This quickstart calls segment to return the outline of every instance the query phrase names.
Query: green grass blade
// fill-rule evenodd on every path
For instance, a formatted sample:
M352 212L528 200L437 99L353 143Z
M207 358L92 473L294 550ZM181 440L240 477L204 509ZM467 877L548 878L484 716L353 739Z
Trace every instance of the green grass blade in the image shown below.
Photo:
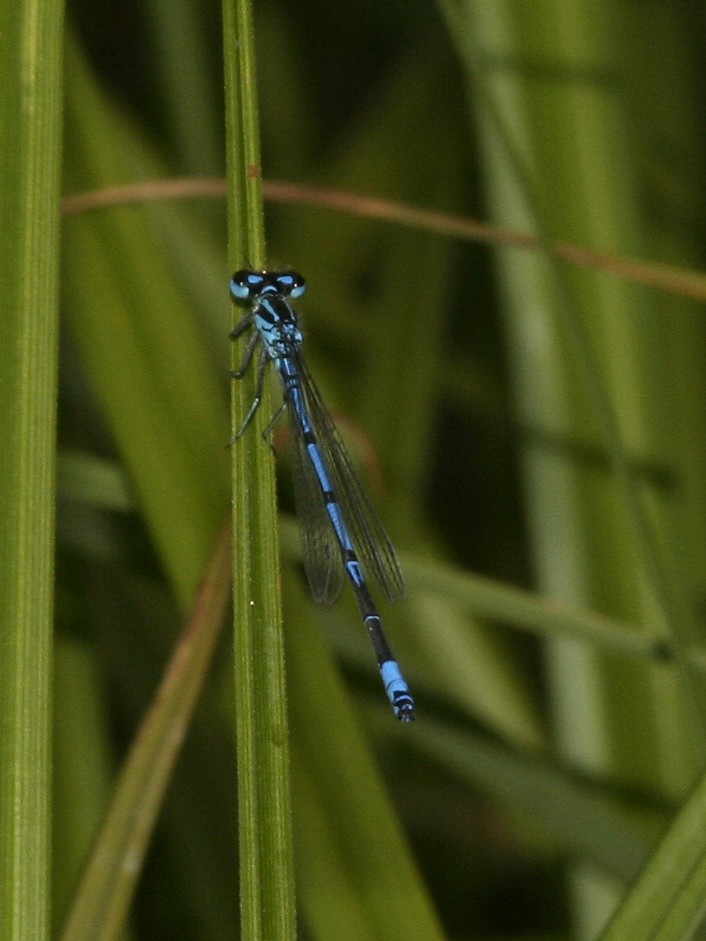
M0 417L2 432L0 463L0 515L3 531L0 547L0 935L3 941L43 941L49 934L51 637L53 600L55 439L57 380L59 212L61 133L61 66L63 5L49 0L33 4L5 3L0 10L0 358Z
M235 665L242 935L251 941L288 940L296 936L296 921L289 781L289 759L281 602L278 577L279 555L273 459L261 435L271 411L267 395L247 436L233 448L233 481ZM253 27L249 0L227 0L223 7L226 86L227 159L229 183L230 260L233 266L263 267L265 261ZM234 384L233 430L238 429L254 394L253 377Z

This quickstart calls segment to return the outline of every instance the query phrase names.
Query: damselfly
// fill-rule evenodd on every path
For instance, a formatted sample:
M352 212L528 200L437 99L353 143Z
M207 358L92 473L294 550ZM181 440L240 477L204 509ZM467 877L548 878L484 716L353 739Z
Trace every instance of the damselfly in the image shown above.
M256 348L260 349L255 397L236 436L236 441L245 432L261 401L267 365L272 361L281 380L285 407L289 412L294 441L294 493L302 542L304 564L314 601L331 604L340 594L344 573L348 575L377 658L385 689L396 716L405 723L414 719L414 701L384 632L380 615L368 589L365 574L378 583L390 601L404 596L404 582L393 545L357 476L349 456L302 357L303 335L291 302L305 293L305 280L294 271L264 271L240 270L231 278L230 292L235 301L250 310L230 334L234 340L253 327L240 368L232 374L241 379L250 367ZM280 415L279 411L267 428L267 435Z

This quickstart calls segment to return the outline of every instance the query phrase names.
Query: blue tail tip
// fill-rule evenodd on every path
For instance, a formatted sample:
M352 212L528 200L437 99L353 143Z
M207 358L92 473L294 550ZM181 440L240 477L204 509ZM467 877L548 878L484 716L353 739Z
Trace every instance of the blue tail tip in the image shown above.
M398 720L402 722L412 722L415 717L415 704L406 682L396 661L390 659L379 666L385 690Z
M414 721L415 717L415 707L413 698L408 693L400 696L392 703L398 720L405 723Z

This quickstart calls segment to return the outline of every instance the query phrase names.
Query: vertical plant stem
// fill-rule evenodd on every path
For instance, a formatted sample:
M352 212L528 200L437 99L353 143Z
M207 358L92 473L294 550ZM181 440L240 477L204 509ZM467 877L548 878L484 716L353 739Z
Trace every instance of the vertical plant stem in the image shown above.
M274 471L271 453L262 440L262 431L270 413L267 395L251 430L233 449L234 470L233 485L236 728L238 748L239 824L242 935L251 941L294 938L296 931L289 787L289 759L281 607L278 573L278 545ZM226 81L227 157L229 188L230 259L234 267L245 264L261 268L264 264L264 248L258 120L252 22L250 0L226 0L224 7L224 36ZM238 428L255 391L251 378L234 384L233 428Z
M51 660L50 653L53 589L54 494L59 215L61 104L61 3L45 2L4 4L0 12L0 296L2 303L0 343L0 417L3 443L0 458L0 514L3 530L0 548L0 935L3 941L43 941L49 933L50 765L49 761Z

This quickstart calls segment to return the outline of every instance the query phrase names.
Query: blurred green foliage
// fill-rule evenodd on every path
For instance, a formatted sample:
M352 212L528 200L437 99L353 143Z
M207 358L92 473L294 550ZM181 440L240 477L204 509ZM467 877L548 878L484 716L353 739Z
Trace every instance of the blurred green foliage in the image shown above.
M590 609L672 642L634 540L604 428L557 307L561 275L544 261L436 235L306 204L270 202L266 213L269 258L304 272L310 291L300 304L311 368L360 462L409 572L409 603L389 612L390 633L419 701L419 722L409 731L393 724L350 598L329 609L315 609L303 587L291 521L285 454L282 462L283 574L291 697L293 792L302 939L394 937L383 915L401 909L439 922L448 938L550 938L593 935L647 855L669 807L693 778L701 747L682 685L668 670L600 650L593 636L561 648L539 615L528 634L512 631L537 600L518 594L512 619L498 599L479 615L434 577L475 572L561 600L574 616ZM255 4L264 176L532 228L541 217L551 237L692 266L703 256L699 52L697 7L686 3L664 23L657 6L539 2L431 6L420 2L334 4L285 1ZM63 275L65 326L61 365L57 599L56 908L60 919L120 759L147 704L228 507L229 324L224 200L201 198L95 210L65 220ZM64 193L167 178L224 176L222 40L218 5L153 0L134 4L74 4L69 12ZM689 644L703 624L703 383L701 314L681 301L616 288L607 275L569 273L568 290L594 344L596 374L616 400L628 462L651 470L631 484L647 504L668 583L690 615ZM224 642L168 797L135 903L131 937L215 941L238 936L231 653ZM421 879L394 884L401 829ZM530 194L502 149L504 132L518 149L536 188ZM355 800L370 828L350 833L345 820ZM347 693L335 672L330 648L338 653Z

